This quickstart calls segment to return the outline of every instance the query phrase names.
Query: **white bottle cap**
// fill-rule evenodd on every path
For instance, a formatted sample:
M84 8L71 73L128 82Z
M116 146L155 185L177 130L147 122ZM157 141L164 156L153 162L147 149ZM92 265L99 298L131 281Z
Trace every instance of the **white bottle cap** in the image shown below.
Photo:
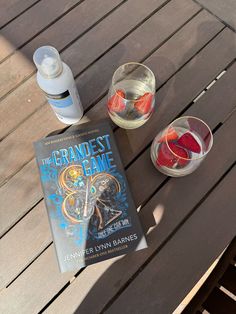
M61 73L62 69L62 62L60 56L58 52L54 47L50 46L42 46L35 51L33 56L33 60L41 75L46 78L53 78L57 76Z

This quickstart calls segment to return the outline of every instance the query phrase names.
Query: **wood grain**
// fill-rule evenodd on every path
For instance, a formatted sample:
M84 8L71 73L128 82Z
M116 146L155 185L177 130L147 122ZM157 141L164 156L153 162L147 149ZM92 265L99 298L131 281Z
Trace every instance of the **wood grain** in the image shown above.
M164 19L163 13L171 14L169 7L163 9L152 17L113 48L102 57L96 63L90 67L81 75L76 80L84 107L87 107L97 100L107 87L114 71L114 67L117 67L120 63L132 60L141 60L144 56L145 51L150 52L164 37L166 30L164 29L163 33L155 32L153 38L146 35L151 33L153 28L164 28L161 23L160 14L162 15L163 24L169 30L171 26L169 20ZM0 126L0 136L4 137L14 128L44 103L45 99L43 94L41 94L35 83L35 78L33 77L17 89L2 101L2 105L0 108L0 115L8 115L8 121L3 121ZM76 8L64 17L66 23L60 23L62 19L36 38L30 44L23 48L25 56L33 52L35 48L43 44L44 41L50 43L55 46L60 50L62 46L60 39L65 34L66 39L72 37L72 35L67 35L67 28L64 27L64 24L68 24L71 19L65 19L76 10ZM191 49L195 50L195 45L201 47L202 42L205 42L213 36L216 32L222 28L222 24L204 12L195 23L193 22L192 30L197 37L196 23L200 28L204 28L204 32L200 32L198 41L195 41L194 46L191 45L195 39L193 35L190 40L181 41L184 47L189 47L189 54L191 54ZM139 49L135 50L131 48L134 43L139 43ZM58 28L62 36L58 37L53 36ZM98 75L102 70L103 74L97 81ZM75 18L77 20L77 16L72 16L72 22ZM141 43L145 37L145 45ZM16 100L21 96L21 102ZM84 3L78 7L82 8ZM184 50L187 56L187 49ZM90 14L94 20L93 14ZM171 25L174 26L174 20ZM149 27L144 25L149 24ZM78 23L74 22L73 25ZM97 12L96 16L99 16ZM180 55L178 52L176 55Z
M151 68L159 67L155 71L156 74L162 73L161 77L158 81L158 85L163 83L181 66L199 50L209 39L207 32L203 32L197 37L199 27L204 23L204 25L216 25L212 30L211 35L212 37L219 29L219 24L213 22L210 16L204 12L202 12L197 16L175 35L169 40L152 55L146 60ZM39 187L38 172L33 161L31 161L28 165L24 167L11 179L7 183L0 194L0 203L3 207L7 206L10 210L2 212L0 222L0 234L16 221L43 196ZM107 115L105 105L106 97L97 104L97 105L87 112L82 122L89 120L95 120L103 118ZM235 75L233 70L227 76L226 85L228 88L230 98L228 102L230 109L234 105L235 89L232 83ZM12 195L17 188L19 193L16 201L9 206L9 202L5 196L8 192ZM166 66L166 63L158 63L156 67L156 62L162 59L164 55L172 66ZM192 34L192 38L198 37L198 41L191 40L193 47L190 47L188 43L187 45L188 39ZM20 177L24 183L24 189L18 189ZM25 192L23 191L31 191L27 194L27 198L23 197ZM173 48L176 42L177 52ZM204 22L206 18L208 22ZM210 29L206 29L210 32Z
M55 123L51 122L50 124L46 121L46 117L51 110L48 106L44 106L40 109L22 124L13 132L0 143L0 154L3 154L4 159L4 152L7 153L6 146L10 147L11 145L14 152L19 157L13 161L9 155L4 164L0 165L0 183L6 180L9 175L12 175L31 159L34 153L33 151L32 142L37 140L42 137L46 136L49 132L51 127L51 132L56 129L62 127L62 123L58 124L55 118ZM192 12L192 16L198 10L189 1L186 7L183 7L187 0L181 0L182 6L180 6L178 0L174 0L166 13L173 14L173 20L174 18L177 4L178 2L179 11L182 7L181 14L182 18L180 19L178 13L175 27L179 27L185 21L189 18L190 12ZM124 31L124 26L121 30L119 26L120 31L113 32L108 41L107 37L100 41L96 46L97 49L89 54L84 52L84 59L91 59L92 54L95 58L99 50L105 50L103 40L106 40L106 45L108 45L110 41L119 35ZM163 39L168 37L173 31L172 23L168 23L164 33L166 37L157 36L157 44L159 44ZM107 17L104 21L108 27L112 22L117 22L119 15L112 18L111 14L108 21ZM88 37L91 41L90 45L95 45L93 38L95 38L98 31L98 29L93 28L91 31L93 31L92 35ZM30 137L28 137L28 129L35 128L34 132L32 132ZM15 143L16 137L21 139L21 145ZM37 121L40 121L40 125L37 133L36 127ZM151 9L153 9L154 1L150 2ZM82 98L83 107L86 108L88 104L84 103ZM44 115L45 115L44 121L38 117ZM140 9L139 16L144 14ZM82 60L79 61L80 66L82 66ZM116 14L120 12L117 10L113 13ZM131 20L128 25L124 25L127 27L130 26ZM43 131L44 127L44 123L46 123L45 127L45 131ZM108 28L106 32L111 33ZM138 15L136 17L135 23L137 21ZM151 45L152 40L148 41ZM18 153L20 148L21 154ZM143 2L143 6L147 7ZM22 151L22 146L25 149ZM119 9L123 8L122 5ZM81 39L88 36L84 36ZM97 27L100 26L101 22ZM146 14L147 9L145 9ZM92 32L89 32L88 35Z
M197 172L187 177L179 179L172 179L158 192L153 197L141 210L139 215L145 231L148 232L148 249L128 255L121 260L112 262L108 265L101 264L93 271L92 267L84 270L81 276L76 279L55 301L48 309L48 313L56 313L61 307L65 313L72 313L78 308L80 313L86 313L93 310L94 302L91 301L96 299L96 307L100 312L105 305L109 302L138 270L153 253L158 250L165 240L199 201L222 175L227 167L229 167L235 159L235 148L229 149L227 142L228 132L232 132L235 128L236 114L222 127L219 132L215 137L215 141L213 149L211 153ZM146 170L146 166L141 168L144 169L140 175L142 182L150 182L142 178ZM208 178L202 179L206 172L213 174ZM79 287L83 286L83 282L87 282L85 291ZM216 160L215 156L220 150L222 154ZM225 156L224 149L228 150ZM194 189L194 193L190 192Z
M6 184L1 188L0 199L0 231L1 229L0 236L10 227L14 224L38 202L42 197L42 193L39 175L35 159L30 162L19 172Z
M116 6L121 3L121 0L106 0L102 1L92 0L82 2L82 3L44 31L22 48L16 55L18 62L29 59L32 63L32 57L35 50L39 47L48 44L56 47L60 51L67 45L85 32L97 22L106 14ZM11 130L15 128L24 120L39 108L47 102L44 95L37 86L35 75L21 85L1 101L0 112L0 116L5 117L6 115L9 119L3 119L0 125L0 138L5 137ZM30 68L24 69L23 71L28 70L28 74L35 70L31 63ZM54 36L58 33L61 36ZM82 18L86 15L86 19Z
M25 10L34 4L38 0L8 0L7 2L5 1L1 1L0 6L0 27L2 27L7 23L9 22L14 18L19 15Z
M140 214L145 230L149 232L148 238L151 244L148 250L104 262L85 269L48 308L48 313L73 312L79 307L79 313L93 312L96 299L96 309L101 310L132 277L173 231L187 216L191 210L211 188L234 161L236 152L234 145L228 145L229 132L235 142L235 112L217 132L215 139L215 146L201 168L191 176L179 180L171 179L148 201L149 198L166 178L152 169L148 149L133 163L128 167L127 174L137 204L148 202L141 210ZM51 237L44 212L44 206L42 201L2 238L0 246L2 269L7 271L1 273L4 286L29 265L29 266L8 288L1 291L0 298L0 312L27 313L37 312L66 285L74 273L61 275L56 267L56 259L51 246L42 253L44 249L51 241ZM131 156L124 152L125 165L129 164L151 140L155 132L183 110L202 89L234 59L235 51L235 38L231 31L225 30L205 48L159 91L157 100L161 102L159 114L163 120L159 120L154 116L155 123L150 121L150 131L142 127L142 132L148 132L139 137L143 142L140 147L133 137L130 146L134 144ZM28 164L33 149L28 145L36 136L50 131L60 126L53 123L44 105L28 125L25 121L24 127L28 127L28 133L20 127L15 133L15 139L7 136L6 140L11 139L6 147L14 168L12 172L10 165L5 164L12 175L21 168L15 176L2 187L4 192L5 204L8 205L11 197L10 191L16 193L10 206L4 206L4 210L10 208L5 216L8 225L14 223L42 197L40 191L29 186L34 183L36 170L32 161ZM160 72L160 85L181 66L186 62L213 36L222 28L221 23L213 22L198 28L195 42L193 32L189 45L180 37L175 37L176 45L172 42L173 46L164 45L162 53L166 52L167 47L172 48L169 54L155 55L166 59L157 60L151 56L146 62L154 65L155 73ZM225 120L234 107L235 92L232 87L234 80L226 84L228 78L234 79L235 65L225 75L205 96L187 110L188 113L194 112L203 118L213 127ZM149 29L169 24L169 31L173 26L169 20L165 24L164 14L162 23L145 25L149 20L139 27L143 33L138 33L139 28L124 40L124 50L130 50L134 39L140 34L146 36L138 43L148 45L136 53L125 52L119 60L123 62L128 57L136 56L140 58L155 47L146 37L150 36ZM112 57L109 52L102 57L103 62L92 65L94 76L87 76L95 88L96 71L101 67L112 65L117 58L116 54ZM185 14L188 19L200 9L188 2L181 14L176 10L175 30ZM96 88L96 98L102 94L106 87L109 70L107 70L102 84ZM84 119L92 118L103 103L103 99ZM161 21L161 13L175 3L176 7L181 8L180 2L173 1L158 12ZM119 144L128 138L119 129L116 134ZM231 197L232 191L223 188L218 194ZM220 88L221 94L231 93L226 101L221 95L218 99L215 95ZM173 303L180 298L180 292L173 289ZM70 59L76 56L77 41L72 47ZM166 38L157 34L156 40L161 45ZM119 44L110 50L119 54L121 46ZM201 274L195 272L196 277L192 276L189 285ZM182 43L183 47L178 52L173 49ZM211 173L204 182L202 179L206 172ZM14 164L18 152L20 160L19 164ZM86 69L84 59L82 59L82 71ZM82 94L84 98L90 92L86 89ZM6 172L3 182L10 178ZM28 264L40 254L43 253L30 265ZM183 240L182 236L177 238L179 244ZM96 38L92 30L90 39ZM211 31L211 35L205 34L204 30ZM227 230L220 246L228 235ZM37 122L42 116L42 126ZM78 77L77 82L88 72ZM204 16L201 12L200 18L204 21ZM150 180L150 186L143 185ZM219 222L218 211L215 220ZM19 117L27 118L28 113ZM2 223L3 229L6 230L6 224ZM194 229L194 241L196 238L196 230ZM102 54L99 46L99 59ZM168 55L173 62L169 64ZM30 182L30 173L34 178ZM136 301L131 296L131 303ZM202 269L207 265L201 263ZM79 65L76 71L81 72ZM110 43L115 41L109 37ZM93 101L90 97L88 105ZM16 182L13 187L9 183ZM188 224L188 220L180 230ZM153 229L158 222L159 227ZM154 296L153 305L157 301ZM85 43L87 50L90 46ZM215 50L219 56L214 55ZM24 185L24 189L18 189ZM182 5L187 3L182 1ZM144 271L150 266L152 261Z
M166 0L150 0L148 5L145 5L144 2L139 2L132 0L126 2L105 19L104 19L92 29L84 36L74 43L62 54L62 58L72 67L74 75L80 71L101 54L123 36L131 29L144 19L163 3ZM23 60L21 52L17 52L0 65L0 97L2 97L10 91L21 82L34 72L35 68L29 65L19 69ZM124 19L123 23L120 23L121 16L125 16L125 12L132 12L128 19ZM188 0L180 0L184 2ZM111 32L111 27L114 30Z
M114 303L105 313L117 313L117 309L123 313L132 313L145 312L148 308L148 313L170 313L176 308L178 304L201 277L209 267L230 242L235 235L236 214L235 209L236 196L235 192L236 176L236 166L230 172L193 214L175 234L164 247L150 262ZM184 200L179 199L179 207ZM191 235L191 242L189 238L187 235ZM206 176L201 179L207 180ZM211 253L208 253L210 247ZM175 200L171 197L172 202Z
M97 295L96 302L96 308L101 309L109 300L136 271L171 232L184 218L204 195L214 184L235 159L236 149L233 145L229 146L227 142L228 132L234 132L232 140L236 139L235 125L236 119L235 113L218 132L215 138L215 143L212 151L198 171L191 176L177 180L172 178L151 200L145 207L141 209L140 215L145 231L147 231L155 225L161 217L161 207L157 204L162 204L165 209L163 218L157 228L150 234L149 239L150 248L139 253L130 254L116 264L117 259L89 267L73 282L76 286L69 287L67 292L63 293L55 304L56 309L65 304L65 313L70 313L74 311L75 306L81 305L80 309L81 313L87 313L94 304L91 300ZM156 171L151 164L150 160L144 158L142 165L138 160L128 169L127 174L131 189L135 188L137 193L133 195L136 203L140 193L144 198L148 194L142 194L143 182L148 182L149 190L149 195L153 192L164 179L164 177ZM31 249L31 253L35 251L35 246L31 239L34 233L33 229L27 232L25 236ZM11 237L12 241L7 244L12 248L8 253L10 257L17 244L14 230L13 228ZM10 263L8 268L12 274L19 269L19 264ZM212 174L203 184L202 179L207 170ZM82 302L90 288L91 290L85 303ZM42 225L39 229L40 238L45 227ZM9 260L8 255L4 259L4 266ZM25 255L22 259L25 263L28 257ZM73 302L66 302L67 298L72 299L73 297ZM52 259L46 263L56 263ZM101 286L106 286L107 290L102 289ZM190 191L194 188L194 196ZM107 271L107 275L103 276L104 271ZM185 202L181 203L184 196ZM96 283L101 276L101 281ZM138 171L141 167L142 173ZM21 235L18 233L18 240ZM175 201L179 199L179 204ZM79 288L83 285L83 289ZM2 276L4 279L4 272Z
M45 0L42 0L10 23L1 30L0 45L1 45L0 56L0 61L5 58L15 50L23 44L29 40L36 34L46 27L51 23L58 18L69 9L72 8L75 4L81 2L78 0L72 0L68 1L64 0L53 0L49 1Z
M194 98L233 60L236 49L236 38L234 33L228 29L225 29L208 45L178 73L158 92L156 97L157 109L148 123L141 128L134 130L127 130L119 129L118 144L121 151L124 151L123 158L123 162L126 164L132 161L135 156L137 151L144 149L149 142L153 139L154 135L170 123L171 119L183 111L186 105L191 103Z
M18 265L18 270L19 272L29 265L37 256L40 253L47 247L52 240L48 219L47 213L45 207L44 202L40 202L39 204L35 206L33 210L12 229L12 232L8 232L6 236L2 238L0 242L1 262L1 266L5 267L4 271L1 271L0 276L1 280L0 289L6 287L16 276L15 265ZM24 258L28 255L28 259Z
M118 66L131 60L142 62L145 50L150 46L150 51L159 46L166 37L167 30L171 31L171 26L173 30L183 23L183 11L189 9L187 7L179 9L179 2L170 12L171 4L162 9L156 17L154 16L147 21L135 31L125 38L122 42L112 49L100 59L78 78L80 81L80 94L85 103L93 103L105 93L109 87L112 75ZM179 67L183 65L209 40L222 28L222 24L203 10L182 29L170 38L167 43L163 45L150 56L144 63L152 69L156 76L157 82L157 88L167 80L171 74L178 70ZM97 77L94 73L99 74L101 71L103 73L98 82ZM158 29L158 32L154 32L153 29ZM167 14L171 19L166 19ZM153 32L152 37L148 35ZM89 92L93 89L93 93Z
M41 188L39 186L38 172L33 161L31 161L15 176L7 184L3 186L3 192L0 196L0 202L3 206L7 206L10 210L1 212L0 226L5 229L9 222L14 223L36 203L42 196ZM128 169L127 174L129 181L134 183L130 187L134 189L136 204L145 200L145 191L148 195L157 186L160 181L159 177L164 178L157 172L153 172L153 168L150 162L149 153L148 152L138 159L136 163ZM27 251L21 255L21 260L18 259L16 264L13 259L13 261L7 265L9 271L2 275L2 280L1 284L4 286L17 275L31 259L39 253L39 246L34 244L34 241L31 241L32 236L30 232L29 236L24 236L29 241L28 246L31 250L31 254ZM186 25L183 29L170 39L172 46L176 39L179 46L179 54L183 54L189 52L189 45L181 45L195 29L196 33L199 27L205 19L208 19L208 14L202 13L195 18L193 22ZM137 169L147 163L148 167L147 176L151 173L149 185L150 189L149 192L145 187L141 192L137 193L140 180L133 180L133 177L138 173ZM14 234L10 237L11 241L8 238L6 243L10 244L11 249L5 257L3 262L7 264L9 257L16 248L17 244L14 239L19 239L19 232L16 237L14 229L9 233ZM201 36L204 38L199 39L198 44L204 45L209 36ZM172 74L173 67L166 69L166 75L162 77L163 79ZM190 49L193 55L201 46L197 45ZM17 189L21 179L22 177L24 189ZM13 202L6 196L12 193L15 197ZM173 61L178 60L177 56L173 54ZM41 208L41 214L45 213L43 205ZM46 233L48 243L50 243L51 239ZM44 234L44 226L42 226L42 231L39 235ZM167 53L169 40L165 45L167 46L165 50ZM176 62L175 65L180 66L182 61L178 61L181 63ZM214 32L218 31L218 24L215 24L216 28ZM15 196L15 189L19 192ZM192 57L189 53L187 57ZM170 54L171 60L172 58L172 54ZM161 53L164 53L163 48ZM30 230L31 233L34 230ZM11 206L9 203L10 200Z
M236 30L236 2L233 0L223 0L225 1L217 0L210 0L212 1L206 0L197 0L197 2L207 9L213 14L226 23L230 27Z
M21 275L17 280L12 283L11 287L15 287L15 289L10 289L8 288L1 291L0 296L0 313L35 313L39 312L40 308L44 306L45 302L54 296L55 291L59 291L74 275L70 272L59 274L54 249L51 245L31 266L28 270ZM50 263L47 261L53 261ZM42 291L46 291L46 294Z

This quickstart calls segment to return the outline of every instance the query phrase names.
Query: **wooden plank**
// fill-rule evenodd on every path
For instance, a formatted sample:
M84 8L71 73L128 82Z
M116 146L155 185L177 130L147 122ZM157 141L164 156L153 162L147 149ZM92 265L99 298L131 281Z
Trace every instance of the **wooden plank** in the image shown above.
M63 59L71 66L75 74L80 71L101 54L134 27L165 2L165 0L150 0L147 5L142 2L131 0L129 0L108 16L87 33L86 35L82 37L68 48L62 55ZM21 64L23 60L21 52L16 52L0 65L0 98L5 95L35 71L34 65L30 65L22 67ZM127 15L127 12L132 12L132 15L125 19L120 23L121 16L123 17ZM194 8L199 8L196 4ZM111 32L111 28L114 30Z
M14 224L42 198L42 193L39 175L35 159L29 163L19 172L14 176L13 180L11 180L1 188L0 199L0 231L1 229L0 236L10 227ZM9 210L4 210L7 208Z
M93 103L105 93L109 87L112 75L118 66L133 59L134 60L142 61L142 56L139 50L144 50L146 46L150 46L150 40L154 40L152 49L155 49L155 43L161 42L154 39L159 37L163 41L163 34L166 27L173 23L173 18L166 19L167 14L164 9L159 12L157 23L152 18L120 43L119 47L111 49L108 53L93 65L79 77L80 83L81 97L88 103ZM209 40L224 26L204 11L201 12L193 19L180 31L175 35L171 39L152 54L144 63L148 65L156 74L157 82L157 88L167 80L179 67L183 65ZM158 29L159 31L150 36L150 25L152 29ZM181 10L176 9L175 20L181 15ZM103 74L98 81L94 73L100 73ZM134 47L138 49L130 49L130 44ZM93 93L89 92L93 89Z
M206 0L197 0L198 4L199 3L220 19L224 21L230 27L236 30L236 4L235 0L223 0L225 1L217 0L210 0L212 1Z
M8 232L7 235L2 238L0 242L1 261L1 265L5 267L5 271L1 271L1 277L0 290L8 285L17 275L14 269L14 265L18 265L18 274L34 260L40 252L41 253L49 244L52 240L48 219L47 213L44 204L44 202L40 202L31 212L14 227L13 232ZM28 256L28 259L25 259L25 256Z
M138 309L141 313L148 309L148 313L171 313L188 292L201 277L212 263L232 239L235 235L236 214L235 209L236 196L235 192L236 176L236 165L193 214L160 251L130 284L106 312L107 313L116 313L118 308L121 313L130 313L134 309ZM175 200L180 207L184 200L180 198ZM206 175L201 177L203 182L207 179ZM196 186L192 184L192 189ZM225 313L235 313L231 311ZM174 202L173 196L171 201Z
M205 302L203 306L205 309L211 313L218 314L223 314L236 313L236 302L226 294L218 288L214 288L212 292L209 296Z
M164 241L170 236L173 231L190 212L192 208L196 205L219 179L224 173L227 168L234 162L236 153L236 148L230 148L227 141L228 135L234 133L236 120L236 112L219 130L214 138L214 145L212 151L198 170L190 176L179 179L170 179L168 183L158 192L154 196L140 211L139 215L145 231L149 234L147 237L149 249L129 254L118 261L116 260L98 264L96 268L90 267L86 268L80 276L52 303L48 309L48 313L55 313L60 309L65 313L70 313L79 308L79 313L84 313L91 312L95 306L97 311L101 311L104 307L128 282L154 252L159 250ZM139 181L143 182L149 182L149 177L153 175L147 171L148 165L142 165L143 170L140 174ZM206 173L211 173L211 176L206 177ZM132 186L134 181L130 181L131 188ZM140 182L140 192L142 187ZM148 174L146 178L146 171Z
M0 27L2 27L7 23L20 14L35 3L38 1L36 0L8 0L7 2L3 0L3 1L0 2Z
M166 43L155 53L155 57L150 56L153 60L152 68L155 66L155 61L166 56L174 67L167 67L163 63L164 69L161 63L158 69L162 74L158 84L164 83L165 80L172 75L174 70L182 65L187 61L187 57L190 58L209 40L208 34L208 30L212 37L219 29L219 25L213 21L209 15L202 12L182 29ZM1 234L14 223L30 208L42 197L41 190L39 187L38 175L36 175L37 171L34 162L31 162L12 178L8 182L1 191L0 196L0 203L4 207L8 207L9 211L2 211L2 214L0 218L0 234ZM105 103L106 99L103 99L87 113L83 121L87 120L94 120L106 117L106 110ZM233 84L232 83L235 78L234 68L224 77L230 77L226 81L227 91L229 91L231 96L228 101L229 107L224 106L226 111L234 105L234 100L236 96L236 92ZM198 36L198 41L187 40L192 35L192 39L197 35L199 27L203 23L206 25L215 25L211 32L208 28L206 32L201 32L201 36ZM7 192L12 195L14 195L16 188L18 192L17 200L9 205L8 199L6 198ZM24 189L18 189L20 178L24 178ZM172 49L175 43L178 48L176 54L174 49ZM31 193L27 193L27 200L24 196L25 191L31 191ZM216 100L222 98L222 93L220 92ZM185 43L192 42L194 48ZM220 90L226 90L223 86ZM186 58L181 58L181 56L186 56ZM190 50L192 54L188 53Z
M236 267L232 265L229 265L226 271L220 280L219 279L219 284L221 285L229 291L235 295L236 295Z
M0 46L1 44L0 57L0 61L5 58L15 50L23 44L29 40L35 35L66 12L68 9L72 8L75 4L81 2L78 0L67 1L65 0L53 0L49 1L45 0L42 0L28 10L2 29L1 28Z
M79 4L65 15L64 14L61 18L41 32L28 43L21 48L20 50L23 55L31 60L34 52L38 47L48 44L55 46L59 50L63 49L67 45L76 38L89 27L97 22L101 18L111 10L122 2L122 0L113 0L109 2L107 0L100 2L93 0L86 1L81 3L77 0ZM15 45L13 49L20 47L26 41L24 33L20 35L22 36L17 37L17 42L14 41ZM14 50L6 50L6 48L1 51L0 56L0 60L4 59L10 54L14 52ZM13 25L9 31L13 33L15 25ZM5 38L8 39L8 34L9 30L5 30L6 34ZM42 18L44 14L40 13L40 18ZM66 10L70 9L70 7L66 6ZM15 31L14 35L16 38L17 34ZM55 34L60 34L60 36L55 36ZM50 2L51 7L54 4ZM73 1L70 6L73 7ZM44 10L43 6L40 10ZM86 15L86 19L82 18ZM46 25L44 24L43 30ZM61 11L64 9L61 7ZM11 23L8 27L10 28ZM14 22L17 23L17 20ZM25 27L24 25L21 27Z
M212 291L213 287L219 287L219 280L225 273L229 265L229 261L232 261L233 256L235 255L236 243L236 236L226 248L221 256L213 264L210 268L210 269L214 268L199 290L197 292L192 299L184 309L182 313L183 314L194 313L195 310L200 308L203 309L203 304L208 297L209 295ZM223 290L221 287L219 288Z
M60 274L56 263L55 254L53 246L50 246L30 267L30 271L26 271L15 281L10 285L15 289L7 288L1 291L0 296L0 312L3 313L38 313L41 308L45 305L45 300L54 296L55 290L59 291L73 276L71 272ZM46 291L47 299L44 293L41 294L42 289ZM48 260L54 261L48 264ZM24 298L24 302L20 301Z
M49 44L54 46L60 51L64 49L71 43L77 39L83 34L98 23L108 15L110 14L126 1L124 0L114 0L110 1L106 0L99 2L95 0L90 0L88 1L84 1L58 20L58 21L46 29L22 48L21 47L21 51L26 57L31 58L35 50L40 46L44 45ZM55 36L55 34L60 34L60 36Z
M3 150L7 154L6 147L12 147L12 153L17 154L18 158L13 161L12 159L13 155L8 156L8 157L4 164L0 165L0 183L2 183L6 180L8 176L12 175L31 159L34 153L33 152L32 141L36 140L46 135L54 130L64 126L62 123L58 123L55 118L55 123L49 124L44 118L45 126L38 116L44 115L47 116L51 110L48 106L44 106L22 124L13 132L0 143L0 153L1 155ZM165 11L170 16L172 16L172 21L175 20L175 11L178 7L182 17L181 19L177 13L177 19L175 27L179 27L188 19L197 12L198 9L187 0L173 0ZM106 40L106 45L108 45L112 38L116 37L122 33L119 33L125 30L122 27L120 31L114 32L110 32L110 29L107 29L107 32L112 34L115 36L109 35L109 41L107 37L102 40L97 42L96 48L90 54L84 52L84 63L86 58L88 62L93 54L94 59L98 53L105 49L103 40ZM122 6L111 15L106 20L105 18L106 25L111 27L112 21L114 22L121 18L119 14L112 18L113 14L121 13L120 10L124 7ZM95 46L95 35L97 34L94 27L92 30L80 39L83 40L86 36L86 40L90 39L90 44ZM163 32L167 38L173 31L172 23L168 23L166 28ZM154 7L154 3L156 4L157 0L153 0L149 2L150 6L149 10ZM144 14L143 11L147 13L147 9L140 11L138 16L136 16L136 23L138 18ZM157 36L157 40L161 40L165 38ZM38 121L40 121L40 125L37 131L37 128ZM29 137L28 130L32 130ZM20 142L16 143L16 139L20 139ZM101 28L99 23L96 28ZM92 48L88 49L87 43L86 46L89 52ZM142 5L146 8L144 1ZM24 146L24 150L22 152L22 145ZM80 59L80 66L83 62ZM2 157L4 161L4 152ZM20 155L18 152L20 147ZM161 43L159 41L155 44ZM91 37L89 34L92 32ZM152 42L151 38L149 42ZM86 108L85 103L84 106Z
M18 55L22 56L19 62L26 57L31 61L33 53L38 47L48 44L54 46L59 50L63 49L68 44L83 33L106 14L122 2L122 0L105 0L101 1L93 0L82 2L82 3L67 14L54 24L52 25L22 48ZM9 118L3 119L0 128L0 138L4 138L7 134L36 110L45 103L45 97L38 87L35 80L35 76L33 76L2 101L0 108L0 116ZM61 36L54 36L57 32ZM36 70L31 65L31 70ZM86 15L86 19L82 18Z
M134 41L132 42L133 54L137 48L138 49L145 52L146 45L150 45L150 39L148 37L152 37L157 46L166 38L167 32L169 36L180 26L200 10L200 7L192 1L182 0L172 0L165 5L157 14L154 19L147 20L142 27L142 37L140 38L134 37ZM115 29L115 24L112 23L113 28L111 32L109 28L109 34L104 34L102 31L103 27L102 22L99 26L99 33L91 31L93 46L83 39L77 41L69 47L67 52L64 56L65 61L69 63L74 71L78 74L81 70L81 66L85 57L85 55L89 50L92 58L93 52L89 49L96 47L96 55L101 48L98 45L106 35L106 42L109 41L110 33L117 32ZM125 28L127 22L132 16L141 11L143 6L147 8L147 3L136 1L136 7L125 8L125 6L121 7L122 11L118 14L119 20L119 28ZM158 27L159 31L154 33L150 36L150 28L152 25L152 29ZM125 46L123 51L119 50L118 55L121 57L125 52ZM167 14L172 19L172 23L166 21ZM123 16L127 16L129 19L123 19L121 24L119 19ZM127 9L132 9L132 13L131 16L127 14ZM111 20L111 16L109 16L107 20ZM79 58L80 62L77 62L76 58ZM116 64L117 62L117 54L116 56ZM132 53L132 58L135 57ZM149 31L147 36L147 29ZM167 27L168 31L165 31Z

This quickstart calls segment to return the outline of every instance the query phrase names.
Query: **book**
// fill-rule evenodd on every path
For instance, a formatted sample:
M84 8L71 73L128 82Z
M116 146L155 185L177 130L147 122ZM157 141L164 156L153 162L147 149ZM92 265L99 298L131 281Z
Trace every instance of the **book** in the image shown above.
M77 127L75 131L48 137L34 143L38 167L50 224L59 265L61 272L76 270L88 265L132 251L148 247L141 227L133 200L131 196L127 181L112 131L108 121L104 120L97 123L87 123Z

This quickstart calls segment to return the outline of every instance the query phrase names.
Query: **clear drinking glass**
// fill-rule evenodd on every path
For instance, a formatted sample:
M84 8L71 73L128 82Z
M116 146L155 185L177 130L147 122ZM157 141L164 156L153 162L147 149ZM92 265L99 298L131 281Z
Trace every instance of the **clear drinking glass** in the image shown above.
M178 177L187 175L193 172L201 163L209 152L213 144L213 136L211 130L205 122L195 117L189 116L181 117L172 122L169 126L158 134L152 143L151 152L151 158L154 165L159 171L169 176Z
M155 98L155 77L153 73L149 68L142 64L132 62L120 66L114 73L109 91L108 98L107 107L109 115L113 122L122 128L129 129L137 128L143 125L150 117L154 110Z

